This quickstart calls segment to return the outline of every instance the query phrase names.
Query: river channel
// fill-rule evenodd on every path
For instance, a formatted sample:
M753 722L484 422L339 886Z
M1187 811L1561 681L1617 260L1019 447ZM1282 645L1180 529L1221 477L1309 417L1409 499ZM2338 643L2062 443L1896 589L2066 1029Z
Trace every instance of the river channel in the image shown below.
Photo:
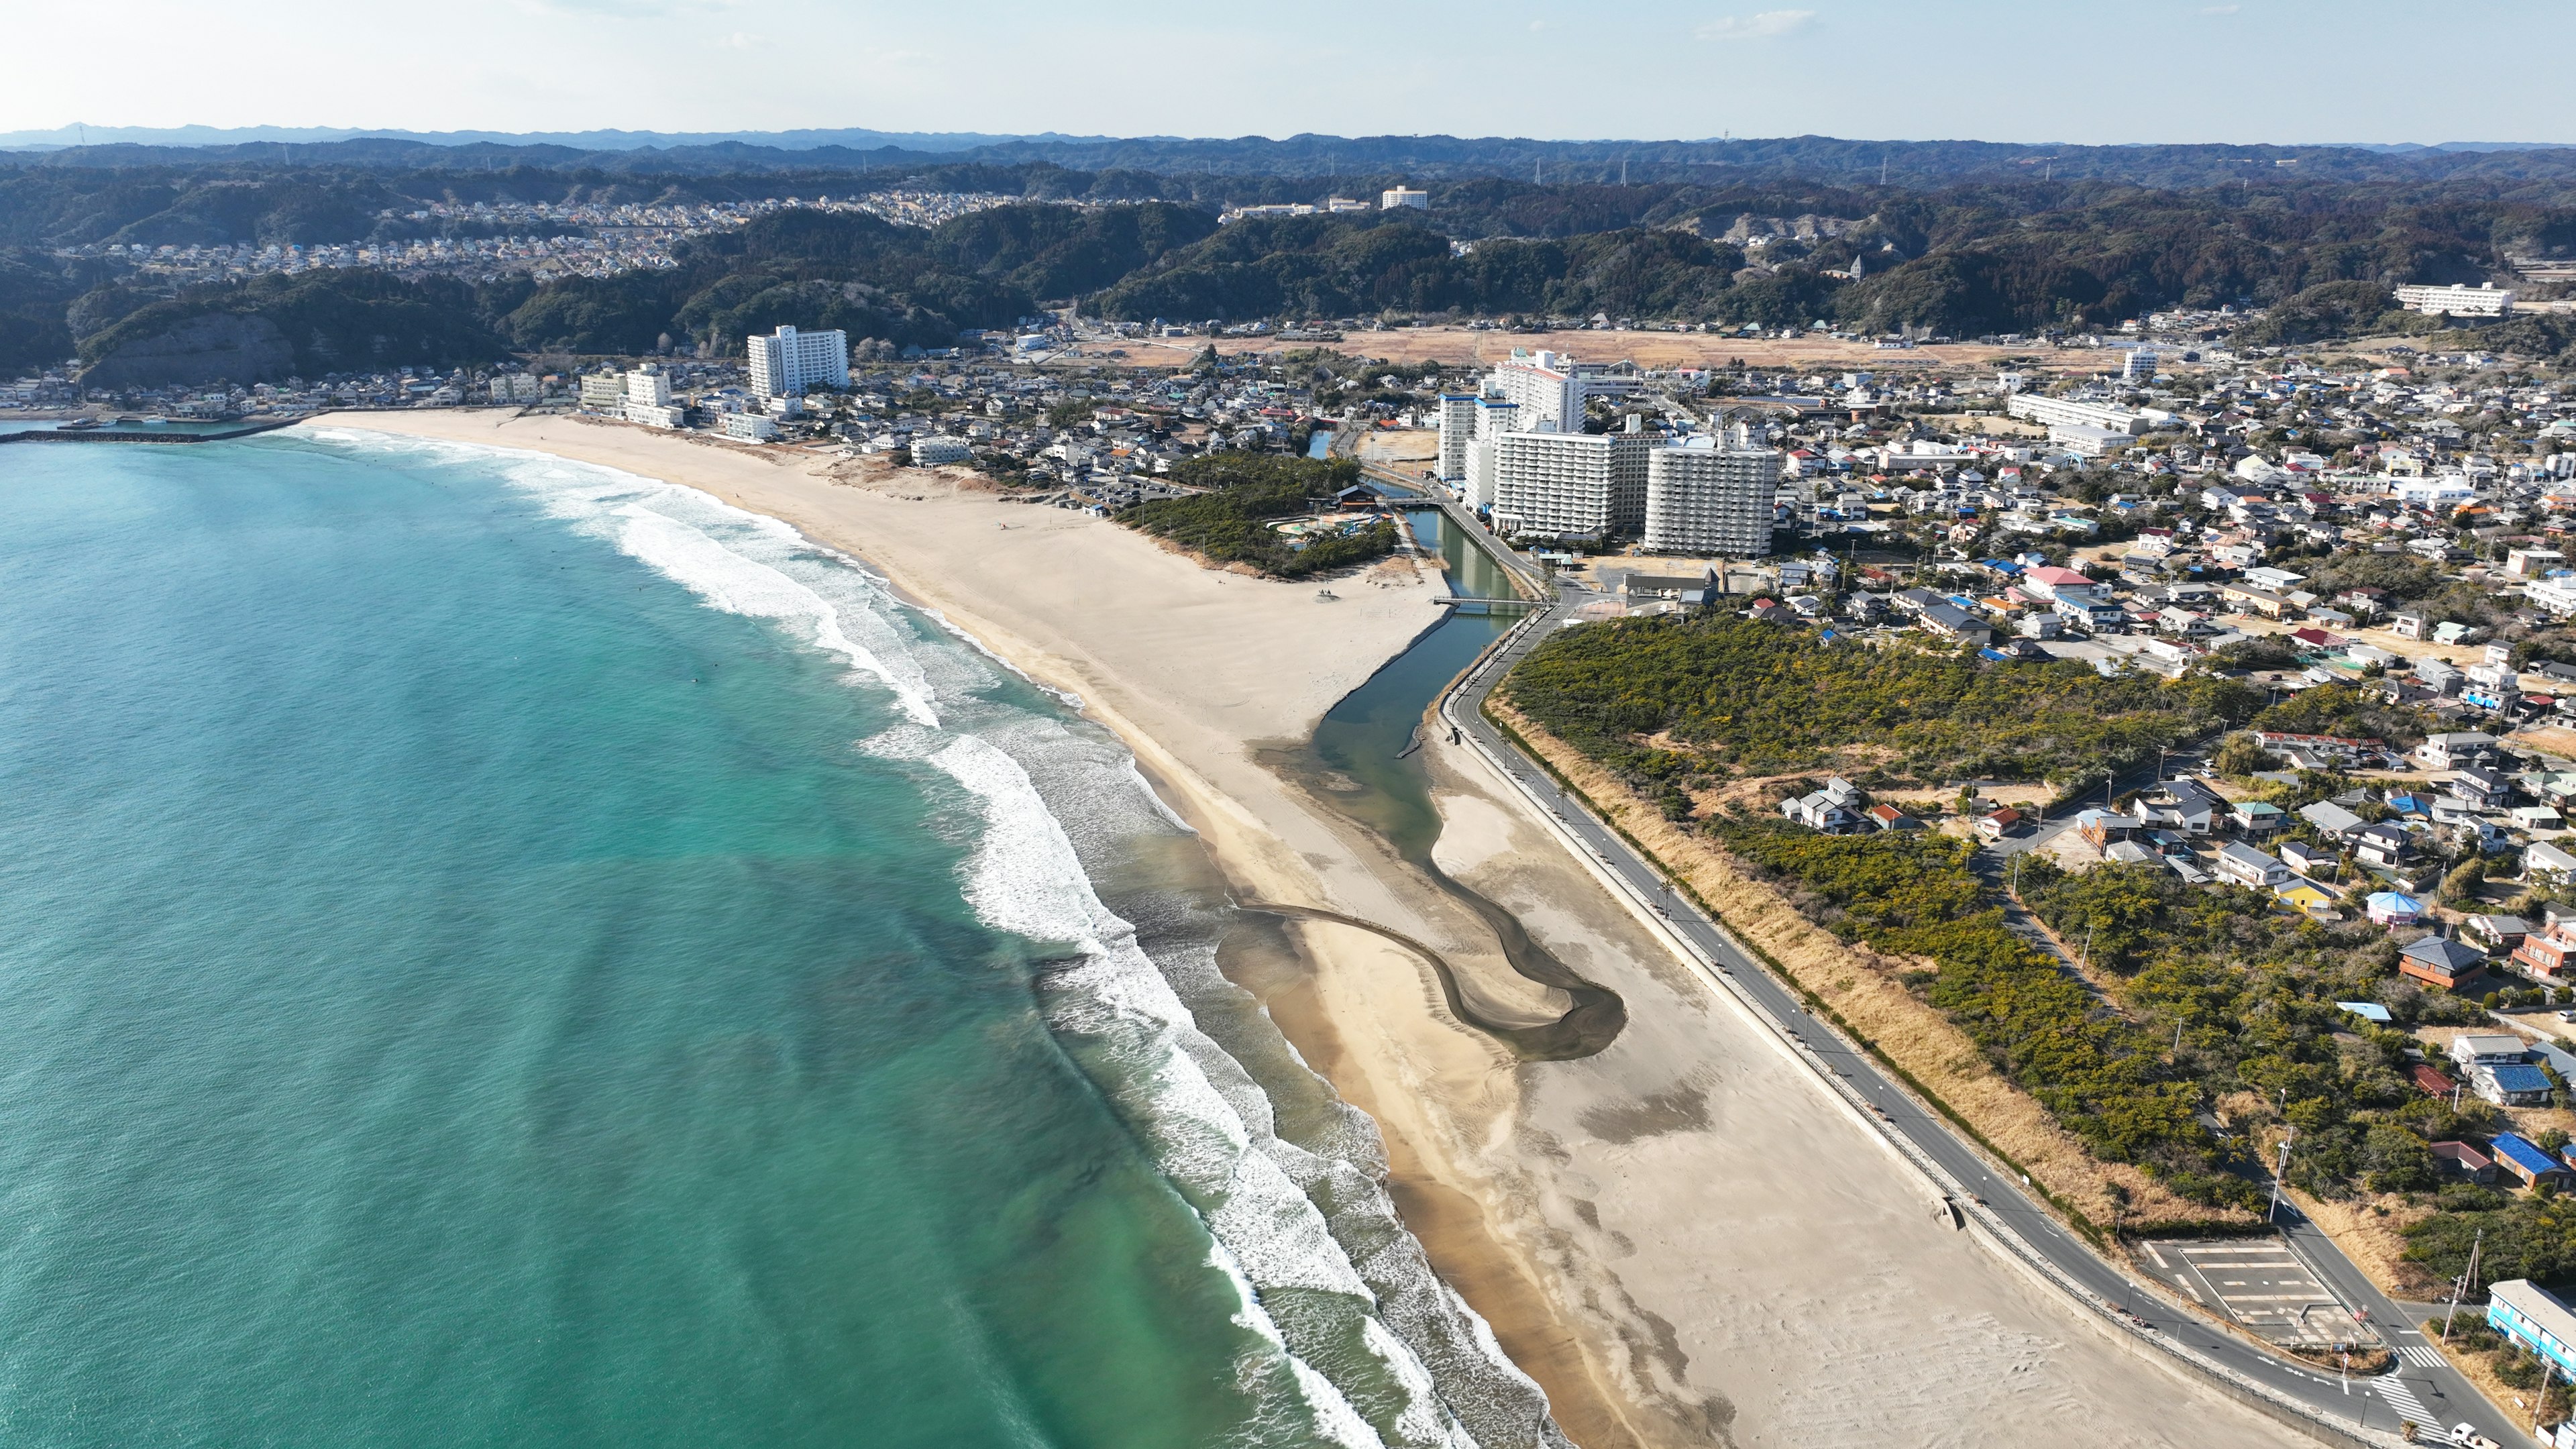
M1462 998L1448 963L1419 943L1405 942L1435 965L1452 1013L1530 1060L1565 1060L1591 1055L1607 1046L1625 1024L1624 1005L1617 995L1582 978L1532 939L1508 911L1442 872L1432 855L1443 825L1433 801L1431 776L1417 749L1429 710L1442 691L1515 621L1516 615L1452 612L1328 712L1305 748L1280 752L1271 762L1345 817L1384 838L1407 865L1486 922L1516 973L1567 992L1573 1005L1560 1020L1536 1026L1513 1026L1483 1020ZM1438 554L1452 592L1459 597L1519 599L1503 567L1435 508L1402 508L1406 525L1425 552Z

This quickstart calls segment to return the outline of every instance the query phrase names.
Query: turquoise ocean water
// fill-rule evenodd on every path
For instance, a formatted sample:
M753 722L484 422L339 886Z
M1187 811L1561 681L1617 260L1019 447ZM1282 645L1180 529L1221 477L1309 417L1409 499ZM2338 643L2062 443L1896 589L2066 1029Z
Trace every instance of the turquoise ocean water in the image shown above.
M1382 1149L1215 968L1232 930L1202 859L1113 740L840 557L689 490L557 460L324 431L186 448L16 446L0 458L0 1145L0 1444L58 1446L1559 1445L1538 1393L1427 1268L1376 1184Z

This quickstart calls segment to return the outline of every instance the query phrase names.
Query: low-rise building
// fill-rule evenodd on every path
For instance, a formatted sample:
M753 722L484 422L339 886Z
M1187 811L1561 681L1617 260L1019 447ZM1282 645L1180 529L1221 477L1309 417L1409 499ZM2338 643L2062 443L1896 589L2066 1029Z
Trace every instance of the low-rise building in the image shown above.
M2490 1284L2487 1320L2491 1328L2499 1335L2546 1360L2561 1380L2576 1379L2576 1313L2557 1297L2526 1279L2512 1279Z
M2484 954L2457 942L2437 937L2427 937L2408 946L2400 953L2398 967L2401 975L2439 989L2459 993L2483 983L2487 977L2487 959Z
M2285 884L2290 880L2291 873L2281 861L2269 854L2241 842L2230 842L2220 849L2215 862L2215 870L2222 878L2250 887L2266 889Z
M2480 1184L2492 1183L2497 1173L2493 1158L2468 1143L2453 1141L2432 1143L2430 1149L2439 1169L2449 1174ZM2445 1077L2446 1086L2437 1095L2447 1097L2452 1093ZM2432 1072L2433 1076L2440 1077L2440 1072ZM2418 1071L2432 1071L2429 1067Z
M2562 1187L2576 1178L2562 1161L2515 1133L2502 1133L2490 1140L2489 1150L2502 1174L2527 1187L2546 1182Z

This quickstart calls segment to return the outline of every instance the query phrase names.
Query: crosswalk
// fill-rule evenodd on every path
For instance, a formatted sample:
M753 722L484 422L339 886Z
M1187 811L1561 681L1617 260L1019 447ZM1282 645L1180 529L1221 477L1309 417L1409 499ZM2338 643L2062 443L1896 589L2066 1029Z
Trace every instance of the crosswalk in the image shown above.
M2431 1424L2435 1420L2411 1388L2402 1379L2390 1374L2375 1381L2376 1392L2405 1419L2421 1425Z
M2398 1347L2397 1353L2407 1363L2422 1367L2439 1367L2443 1360L2437 1351L2427 1346L2407 1345Z

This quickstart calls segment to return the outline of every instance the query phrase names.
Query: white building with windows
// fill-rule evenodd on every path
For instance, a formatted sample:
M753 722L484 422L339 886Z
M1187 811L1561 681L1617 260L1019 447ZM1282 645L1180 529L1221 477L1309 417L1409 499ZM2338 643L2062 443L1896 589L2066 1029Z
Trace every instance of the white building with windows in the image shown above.
M1438 400L1439 443L1436 478L1453 489L1461 489L1467 479L1467 452L1469 444L1477 435L1478 395L1470 394L1442 394Z
M2399 305L2422 314L2479 317L2500 317L2507 314L2516 295L2511 289L2496 289L2491 282L2475 289L2459 283L2449 286L2410 285L2396 288L2394 294Z
M752 335L747 339L752 392L764 397L801 396L807 389L818 386L846 389L849 384L847 337L842 330L801 332L793 326L780 325L772 335Z
M1427 191L1407 188L1400 185L1382 192L1380 206L1382 210L1410 209L1427 210L1429 206Z
M2109 405L2021 392L2010 396L2006 404L2009 415L2053 427L2062 425L2095 428L2134 436L2144 432L2146 421L2141 414Z
M1755 446L1746 427L1738 425L1724 442L1709 436L1694 437L1681 446L1654 448L1648 454L1647 483L1643 524L1645 546L1650 552L1758 557L1768 554L1782 457L1777 450Z
M1577 363L1572 358L1545 350L1527 353L1516 350L1511 358L1499 364L1487 379L1486 392L1518 405L1521 410L1514 425L1523 431L1581 431L1587 401L1593 397L1616 398L1635 392L1638 384L1634 378L1614 375L1601 365Z
M1518 405L1499 397L1481 396L1474 400L1474 425L1463 450L1465 469L1459 495L1472 509L1491 509L1495 500L1500 438L1518 429Z
M627 372L624 377L624 401L630 410L636 406L665 407L671 403L672 397L668 376L660 372L657 366L648 363L645 367Z
M744 441L765 442L776 438L778 430L777 422L766 414L743 412L728 412L719 419L718 430L722 436Z
M970 446L965 440L944 435L925 435L912 440L908 447L913 465L925 467L969 462L972 455Z
M1547 431L1515 431L1496 439L1492 517L1496 530L1508 534L1602 538L1639 531L1644 525L1650 454L1654 451L1655 435L1644 433L1633 415L1625 430L1606 434Z

